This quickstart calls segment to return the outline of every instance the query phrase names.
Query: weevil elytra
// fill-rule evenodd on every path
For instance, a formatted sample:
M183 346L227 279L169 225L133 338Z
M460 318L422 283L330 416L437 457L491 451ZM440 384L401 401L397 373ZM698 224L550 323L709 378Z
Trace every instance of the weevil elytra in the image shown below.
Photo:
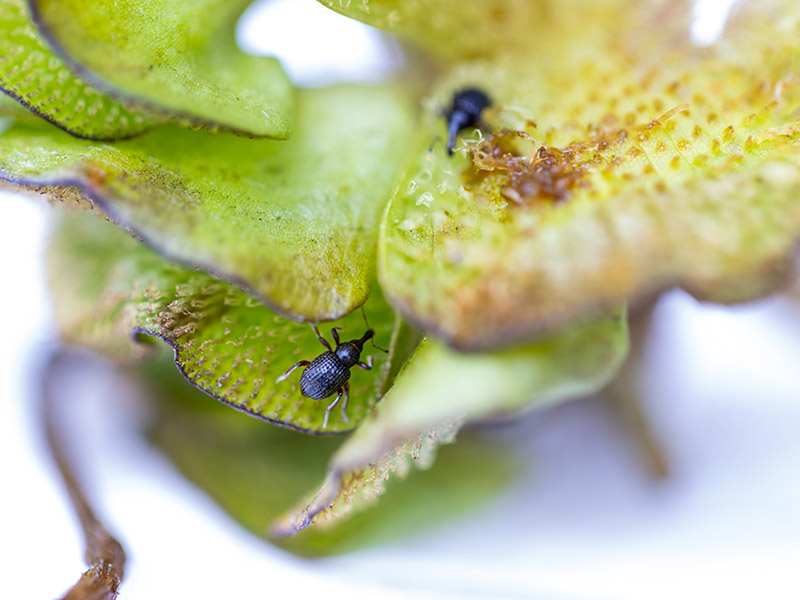
M488 95L478 88L466 88L454 94L451 106L444 114L447 121L448 136L447 147L448 155L452 155L457 134L462 130L468 127L482 126L482 111L491 105L491 101Z
M291 367L276 380L277 383L284 381L296 368L305 367L300 379L300 386L302 395L309 398L319 400L329 397L338 392L336 399L326 408L322 428L326 429L330 411L337 405L344 394L344 401L341 406L342 421L348 422L346 410L349 399L349 383L351 367L357 366L366 370L372 369L372 356L368 356L366 362L361 362L360 357L364 343L374 337L374 331L369 328L361 338L341 342L338 334L339 328L332 328L331 333L336 345L334 349L321 334L316 326L311 325L318 339L327 350L311 361L301 360Z

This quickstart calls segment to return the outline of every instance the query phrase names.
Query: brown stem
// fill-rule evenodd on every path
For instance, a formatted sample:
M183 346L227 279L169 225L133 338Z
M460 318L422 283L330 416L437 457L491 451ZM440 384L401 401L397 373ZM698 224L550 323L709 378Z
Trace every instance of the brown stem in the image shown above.
M64 420L59 418L58 401L64 374L74 367L75 358L66 351L58 349L51 357L44 373L41 397L41 407L47 445L60 473L83 530L85 541L85 559L90 568L84 572L76 584L63 596L61 600L115 600L124 572L125 554L121 545L106 529L97 517L77 478L69 455L70 437L64 430Z

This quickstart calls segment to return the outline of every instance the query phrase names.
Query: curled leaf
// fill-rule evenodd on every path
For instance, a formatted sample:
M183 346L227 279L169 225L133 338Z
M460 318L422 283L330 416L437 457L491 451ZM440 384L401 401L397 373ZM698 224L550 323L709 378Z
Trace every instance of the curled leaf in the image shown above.
M0 136L0 177L17 183L78 187L107 214L133 230L165 255L235 280L281 312L297 319L319 321L336 319L353 311L366 300L374 275L377 232L382 211L407 152L411 107L407 95L396 87L339 87L301 93L298 100L299 126L291 140L284 142L212 134L163 126L133 140L110 145L77 140L53 129L16 125Z
M333 399L313 400L300 395L299 372L279 383L275 380L298 360L311 360L326 351L308 324L296 323L276 314L239 289L207 274L173 265L118 229L84 212L68 214L54 235L48 254L51 288L58 301L54 308L63 340L92 348L128 364L146 357L150 346L140 343L143 335L160 338L174 350L176 366L190 383L221 402L266 421L308 433L332 434L348 431L371 411L383 384L386 355L366 344L362 358L372 354L375 362L371 372L355 368L350 380L350 399L345 413L338 408L331 412L327 427L322 427L326 408ZM395 321L394 313L378 294L373 294L364 308L379 343L387 344ZM362 336L366 326L359 311L333 324L341 328L344 341ZM331 341L327 326L321 332Z
M208 0L183 3L164 0L150 0L146 2L119 2L112 0L30 0L34 20L55 51L93 85L136 104L178 115L191 122L214 128L222 128L245 134L285 139L289 134L293 100L291 86L277 59L245 55L235 46L234 31L236 22L250 1Z
M440 112L456 91L477 84L490 94L494 105L483 114L490 131L479 137L472 128L460 134L456 155L450 158L441 145L419 155L392 199L383 224L379 250L379 276L388 299L412 322L447 339L455 347L473 349L493 347L551 331L577 316L599 313L622 302L640 300L677 285L706 300L734 302L749 300L771 292L784 281L800 231L800 88L798 84L800 15L795 7L783 4L780 36L767 21L776 15L753 15L716 48L700 50L658 38L645 43L606 20L581 25L596 32L585 40L566 27L530 41L527 53L508 52L485 61L458 64L440 83L426 110L430 139L445 132Z
M384 489L386 480L395 475L405 476L413 465L426 469L432 464L439 446L453 441L457 432L465 422L497 415L516 413L524 409L541 408L557 402L589 395L603 387L621 366L628 349L625 315L616 315L582 326L575 326L539 343L511 350L480 354L460 354L431 339L422 343L375 411L335 453L329 465L328 476L320 489L276 523L274 531L280 535L292 535L312 525L327 527L374 501Z
M73 135L83 138L99 140L123 139L139 134L160 120L150 111L130 107L122 101L115 99L72 72L68 64L52 50L31 21L28 0L0 0L0 89L34 113Z

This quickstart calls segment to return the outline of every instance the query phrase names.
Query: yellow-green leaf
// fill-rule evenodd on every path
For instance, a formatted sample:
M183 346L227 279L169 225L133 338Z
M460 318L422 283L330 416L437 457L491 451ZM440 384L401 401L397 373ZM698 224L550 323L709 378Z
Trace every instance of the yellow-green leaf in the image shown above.
M494 104L483 115L493 134L461 133L455 157L448 157L442 144L420 153L393 197L383 225L379 251L379 275L388 299L411 321L464 349L493 347L547 332L574 318L679 286L704 299L725 302L749 300L772 291L783 282L800 229L800 20L796 6L778 3L779 11L750 12L715 48L701 49L658 36L645 41L640 31L627 31L612 20L613 12L594 22L563 23L541 39L532 37L526 52L508 51L489 60L458 64L442 79L427 106L428 139L445 134L440 112L457 90L477 85L489 92Z
M323 5L339 13L390 32L420 48L428 55L442 62L491 57L512 48L520 52L529 47L531 39L540 39L544 45L551 41L564 44L562 37L566 28L572 29L585 45L596 32L595 21L607 19L613 14L616 28L621 29L635 20L643 5L653 8L650 1L610 0L599 2L592 0L325 0L317 0ZM683 9L688 13L688 2L673 2L673 15ZM531 62L539 62L539 56L529 53ZM663 20L658 26L664 27Z

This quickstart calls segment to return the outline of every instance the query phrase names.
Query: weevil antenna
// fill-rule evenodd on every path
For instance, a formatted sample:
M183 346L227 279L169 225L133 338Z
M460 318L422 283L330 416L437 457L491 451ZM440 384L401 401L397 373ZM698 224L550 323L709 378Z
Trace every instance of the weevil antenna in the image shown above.
M367 327L368 333L372 332L372 334L369 338L373 347L386 353L388 353L388 350L376 345L374 339L374 331L369 324L367 319L365 310L363 304L361 307L362 316ZM365 333L365 337L361 339L366 342L367 337Z

